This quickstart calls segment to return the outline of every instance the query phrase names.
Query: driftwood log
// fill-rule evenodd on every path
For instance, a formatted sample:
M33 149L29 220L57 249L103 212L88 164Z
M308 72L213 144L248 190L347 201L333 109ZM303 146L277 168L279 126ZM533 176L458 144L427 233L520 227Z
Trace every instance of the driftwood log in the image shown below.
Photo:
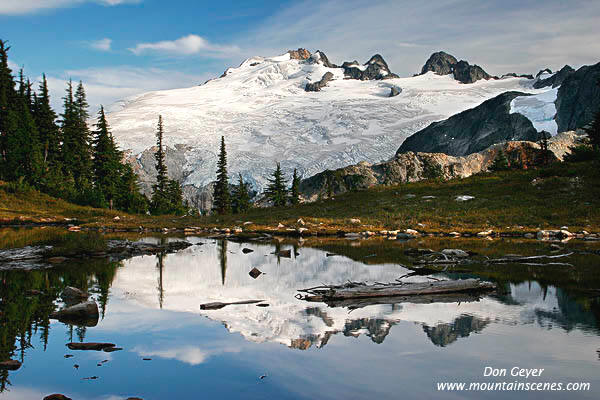
M460 293L441 294L427 295L398 296L384 297L357 298L338 300L326 300L325 303L330 307L343 307L352 310L374 305L392 305L404 303L420 304L443 303L463 303L476 302L482 299L481 293L469 292L464 292Z
M399 282L393 283L368 285L363 283L350 282L346 284L337 286L322 286L299 290L299 292L306 293L306 295L298 295L297 297L307 301L322 302L327 302L335 300L351 300L365 298L381 298L386 297L436 295L456 293L479 293L496 289L495 284L477 279L466 279L464 280L447 280L430 282L408 283L403 283Z
M228 302L216 302L201 304L200 307L201 310L215 310L220 309L226 306L233 305L255 304L263 302L265 300L244 300L246 301Z

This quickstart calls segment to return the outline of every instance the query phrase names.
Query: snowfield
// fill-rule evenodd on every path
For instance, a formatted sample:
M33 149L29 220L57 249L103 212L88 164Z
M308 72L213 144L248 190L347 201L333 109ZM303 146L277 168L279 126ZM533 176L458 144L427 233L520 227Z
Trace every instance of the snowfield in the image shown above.
M185 162L178 171L170 171L172 176L184 184L202 188L215 179L216 161L220 138L224 135L227 146L230 177L240 173L255 189L262 190L276 163L280 162L287 177L296 167L301 177L308 177L327 169L334 169L362 161L377 162L391 158L406 137L434 122L473 107L505 91L516 90L540 95L515 102L514 111L523 113L541 127L550 131L548 117L553 112L545 102L552 102L556 94L550 89L532 89L533 80L521 78L481 81L471 84L461 84L450 76L438 76L431 72L421 76L377 81L364 81L345 79L341 68L326 68L322 64L292 59L286 54L272 58L254 57L245 61L237 68L229 68L224 76L190 88L150 92L124 100L113 106L108 119L120 147L138 156L155 145L155 131L159 113L163 116L165 131L164 143L171 148L177 148ZM304 92L305 83L319 81L328 70L335 77L321 92ZM392 86L402 88L400 96L388 97ZM145 165L141 169L152 175L153 166Z

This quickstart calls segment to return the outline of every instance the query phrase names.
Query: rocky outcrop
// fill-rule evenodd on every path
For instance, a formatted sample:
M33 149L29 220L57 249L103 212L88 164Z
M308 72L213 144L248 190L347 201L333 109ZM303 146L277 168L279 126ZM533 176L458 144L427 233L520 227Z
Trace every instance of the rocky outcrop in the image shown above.
M534 79L534 76L530 74L522 74L512 73L508 73L501 76L501 79L511 77L519 78Z
M398 78L398 76L390 71L389 67L381 55L377 54L369 59L364 65L360 66L357 61L351 62L344 62L341 67L344 69L344 75L346 79L369 80L381 80L385 79Z
M545 74L552 74L552 70L548 68L541 70L536 74L535 78L538 78L540 75Z
M455 178L464 178L483 171L487 170L500 150L504 152L510 165L516 165L520 167L527 168L540 162L543 153L538 143L525 141L512 141L495 145L483 151L461 157L456 157L438 153L430 153L410 152L397 154L392 160L377 164L371 164L363 162L332 171L328 170L301 181L300 189L303 196L307 201L313 201L319 198L355 190L361 190L380 185L394 185L434 178L450 179ZM578 140L580 136L573 132L568 132L557 135L549 140L549 150L553 152L552 161L560 160Z
M390 92L389 97L394 97L400 94L402 90L403 89L399 88L393 86L390 88Z
M291 59L304 60L305 60L311 57L311 53L307 50L303 48L299 48L296 50L289 50L288 53L289 54Z
M492 78L492 76L486 73L480 66L476 65L470 65L467 61L461 60L454 67L453 75L455 79L463 83L468 84L473 83L481 79L485 79L487 80Z
M453 56L442 51L433 53L422 68L421 75L431 71L439 75L447 75L453 73L454 67L457 63L457 59Z
M481 151L496 143L512 140L538 140L539 134L529 119L518 113L510 114L510 104L513 99L520 96L528 96L528 94L514 91L504 93L489 100L474 108L455 115L445 120L433 123L424 129L407 138L397 151L398 154L410 151L415 152L442 153L454 156L462 156Z
M50 315L50 319L56 319L62 322L78 325L90 326L92 327L97 325L99 317L98 307L95 301L89 301L81 303L72 306L66 307L61 310L55 312Z
M310 62L316 63L320 63L324 66L328 68L338 68L335 64L331 63L328 58L324 53L319 50L317 50L309 59Z
M334 75L330 72L326 72L321 79L317 82L311 83L307 83L305 87L305 91L310 92L310 91L317 92L327 85L327 83L333 79Z
M534 82L533 87L537 89L546 87L550 87L555 88L561 85L564 80L573 73L576 71L573 68L566 64L563 68L551 76L547 78L543 79L538 79ZM540 74L545 71L541 71L538 74L538 78ZM550 70L545 70L546 71Z
M431 71L439 75L444 75L453 74L454 79L466 84L473 83L481 79L490 79L493 77L488 74L482 68L477 65L471 65L466 61L463 60L459 61L453 56L442 51L433 53L422 68L421 75Z
M560 86L555 103L557 112L555 119L557 123L559 132L578 129L582 128L592 121L596 112L600 109L600 63L589 66L584 66L580 68L566 77Z

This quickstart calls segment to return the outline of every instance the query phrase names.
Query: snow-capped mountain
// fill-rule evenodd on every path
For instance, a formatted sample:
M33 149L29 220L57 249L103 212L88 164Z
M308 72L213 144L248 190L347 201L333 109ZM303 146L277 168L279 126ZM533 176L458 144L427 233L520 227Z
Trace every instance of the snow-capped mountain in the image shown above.
M154 161L151 148L155 145L155 131L159 113L163 116L165 131L164 143L168 146L167 160L170 176L182 182L187 198L197 205L203 201L198 194L215 178L216 161L220 138L224 135L227 146L230 176L240 174L260 192L278 161L289 178L294 168L305 178L327 169L334 169L363 161L376 162L389 159L407 137L434 122L471 108L501 93L512 90L541 95L513 105L515 110L524 114L547 130L553 116L545 103L553 101L555 90L549 87L533 89L534 80L521 77L508 77L501 79L482 79L468 85L460 82L451 75L439 75L431 71L415 77L397 78L387 67L382 57L376 55L363 65L354 61L338 66L331 64L323 53L292 51L276 57L251 57L236 68L230 68L220 77L190 88L151 92L126 99L107 116L114 135L123 150L129 150L146 191L154 180ZM328 72L327 81L316 91L305 91L307 84L320 82ZM396 96L390 97L393 88Z

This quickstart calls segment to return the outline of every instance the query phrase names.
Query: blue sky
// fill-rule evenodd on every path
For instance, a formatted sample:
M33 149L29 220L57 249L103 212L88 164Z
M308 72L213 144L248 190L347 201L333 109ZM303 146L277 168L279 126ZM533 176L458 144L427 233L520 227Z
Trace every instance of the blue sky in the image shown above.
M273 56L299 46L325 52L333 62L357 59L365 62L373 53L381 53L396 73L406 77L418 71L432 51L443 50L481 66L494 75L509 72L534 73L543 67L559 68L568 63L575 67L600 61L600 30L595 26L600 18L600 2L585 0L515 0L493 1L469 0L441 0L421 2L399 0L251 1L222 0L218 2L181 0L0 0L0 37L14 46L9 55L13 66L24 66L27 75L36 80L43 71L48 75L56 104L68 77L85 82L92 105L109 104L131 95L151 90L190 86L201 83L253 55Z

